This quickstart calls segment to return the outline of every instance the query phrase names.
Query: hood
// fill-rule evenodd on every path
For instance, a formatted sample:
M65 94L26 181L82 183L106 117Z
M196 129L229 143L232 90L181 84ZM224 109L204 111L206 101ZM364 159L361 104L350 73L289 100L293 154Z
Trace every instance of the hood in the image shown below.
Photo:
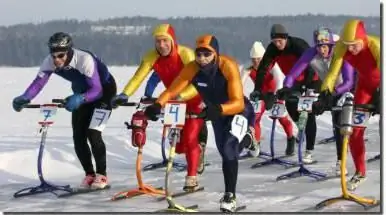
M250 54L250 58L262 58L264 56L265 50L264 46L263 45L260 41L255 41L252 47L251 46Z
M216 57L219 56L219 47L217 38L215 36L207 34L208 35L203 35L199 37L198 38L196 41L196 50L202 48L208 49L216 54Z
M363 21L355 19L353 19L347 21L344 26L341 33L341 41L345 44L351 44L356 43L360 41L362 41L366 42L367 38L367 34L365 29Z
M172 52L175 52L176 50L177 42L174 29L170 24L160 24L154 29L152 35L154 38L158 36L164 36L170 39L171 40L173 45Z

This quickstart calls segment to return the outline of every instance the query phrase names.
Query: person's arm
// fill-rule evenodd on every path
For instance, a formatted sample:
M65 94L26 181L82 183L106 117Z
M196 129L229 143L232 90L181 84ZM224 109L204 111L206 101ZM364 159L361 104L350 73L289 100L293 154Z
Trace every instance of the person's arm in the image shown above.
M299 58L303 55L303 53L307 51L310 47L308 43L304 40L299 38L291 38L291 43L292 43L291 47L294 54ZM308 64L308 66L303 70L301 71L304 71L304 84L310 84L313 79L315 72L313 68Z
M329 70L323 82L321 87L321 91L327 91L332 94L334 91L335 84L340 72L343 62L343 57L346 52L346 48L344 44L340 42L338 42L335 47L332 60L330 65Z
M198 70L197 66L195 62L191 62L183 68L179 75L177 77L172 83L170 87L169 87L163 92L161 94L158 98L156 102L163 106L170 100L174 98L188 86L195 75L197 74Z
M380 41L379 37L373 36L368 36L369 44L369 48L377 63L377 66L379 70L381 70L380 61L381 61L380 50Z
M98 70L97 63L92 56L88 54L83 56L76 69L78 69L80 73L84 75L86 77L86 81L89 87L87 91L83 94L86 103L87 102L92 102L102 97L103 93L102 86L100 79Z
M131 96L137 90L144 80L153 68L153 66L158 57L157 51L153 50L146 54L141 63L139 67L136 71L134 75L129 81L126 85L123 91L124 95Z
M255 83L254 91L261 91L261 89L263 85L264 78L268 71L270 71L273 66L275 62L274 58L275 58L278 53L278 51L274 44L270 43L267 48L261 61L258 68L257 69Z
M245 83L249 76L251 72L251 70L249 69L244 69L243 72L244 70L242 77L242 84L245 85Z
M193 50L184 46L179 46L179 54L184 65L186 65L190 63L195 60L195 54ZM191 84L179 93L178 98L184 101L187 101L198 95L198 90L197 92L196 88Z
M50 77L53 72L54 68L52 60L50 56L47 56L40 67L38 74L23 94L24 96L30 100L34 99L40 92L44 87L48 81Z
M229 100L226 103L222 104L221 103L222 115L232 115L237 114L243 111L245 106L244 104L244 100L243 89L240 76L239 69L236 63L230 60L225 59L223 63L220 62L220 69L222 72L224 76L227 81L227 91Z
M277 63L275 63L275 64L270 72L272 73L270 74L272 74L275 81L275 91L273 92L277 93L275 92L283 87L283 82L285 78L285 76Z
M314 48L309 48L304 52L296 63L292 68L285 78L283 86L286 87L291 88L295 82L296 78L297 78L301 75L304 70L306 70L309 65L310 61L315 57L316 53L316 49Z
M354 85L354 69L348 62L344 61L343 64L341 74L342 72L342 77L343 81L340 85L336 86L335 91L336 94L342 94L342 93L350 91Z
M145 96L151 98L154 92L154 91L159 83L160 81L160 79L157 73L155 72L153 72L148 81L145 89L145 94L144 94Z

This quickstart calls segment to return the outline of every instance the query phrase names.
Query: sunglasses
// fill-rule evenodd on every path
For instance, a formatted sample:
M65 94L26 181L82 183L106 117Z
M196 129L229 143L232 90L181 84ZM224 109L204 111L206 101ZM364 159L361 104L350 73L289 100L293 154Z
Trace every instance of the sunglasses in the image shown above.
M196 56L198 57L205 56L203 57L208 57L212 55L212 52L196 52Z
M65 53L60 53L58 54L54 55L56 54L51 54L51 55L53 59L57 59L57 58L61 59L67 54Z

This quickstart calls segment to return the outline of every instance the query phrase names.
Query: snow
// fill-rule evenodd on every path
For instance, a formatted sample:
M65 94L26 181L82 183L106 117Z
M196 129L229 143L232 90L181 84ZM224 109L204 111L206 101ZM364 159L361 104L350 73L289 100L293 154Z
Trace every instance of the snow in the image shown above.
M47 211L80 212L149 212L166 208L168 203L155 201L154 197L144 196L111 202L110 198L117 192L136 188L135 166L136 150L130 143L130 134L123 125L124 121L129 121L134 111L134 107L121 107L113 112L104 133L107 150L108 174L112 189L104 191L78 195L63 199L56 198L53 194L48 193L14 199L12 194L25 187L39 184L36 167L36 162L40 138L37 121L42 119L38 110L26 109L19 113L13 111L11 104L13 98L22 93L37 73L37 68L10 68L2 67L0 71L3 77L0 81L3 103L0 107L2 122L0 129L0 211L7 212ZM327 198L340 195L340 179L332 179L318 183L308 176L277 182L275 180L277 176L297 169L289 169L276 165L267 166L257 169L250 169L251 165L262 159L240 160L237 191L238 203L247 205L246 212L298 212L310 207ZM70 184L74 186L79 184L83 176L82 170L73 148L70 120L70 112L60 109L55 117L55 123L49 130L43 164L44 175L47 180L59 185ZM208 124L210 130L206 156L211 165L206 168L205 172L200 178L200 184L206 187L204 191L175 199L180 204L186 205L199 204L200 210L217 212L224 187L221 169L221 160L216 148L210 124ZM162 127L161 122L150 122L147 131L147 142L144 149L144 160L142 165L161 161L160 142ZM380 162L376 161L367 165L368 179L354 192L359 195L380 198ZM59 77L53 76L45 88L32 103L48 102L53 98L62 98L70 94L70 84ZM335 143L315 146L315 157L319 162L309 167L314 170L328 173L335 164ZM370 140L366 144L367 158L377 155L380 151L380 140L378 130L378 116L370 120L366 135ZM135 67L109 67L115 77L120 91L135 71ZM330 114L326 113L317 119L318 128L317 141L332 135ZM351 202L345 201L326 207L322 212L356 212L363 211L362 207ZM157 187L164 185L164 168L143 173L144 181ZM262 121L263 136L262 151L268 151L271 121L265 116ZM174 191L183 189L185 172L173 172L171 183ZM276 130L277 154L283 154L286 138L279 124ZM145 84L144 83L130 100L137 101L143 95ZM351 177L354 169L351 155L348 155L348 169ZM245 90L247 96L252 88L252 83L248 81ZM178 155L176 160L183 162L185 157ZM160 84L155 92L161 92L164 88ZM373 212L380 212L380 206L371 210ZM295 155L291 160L297 161Z

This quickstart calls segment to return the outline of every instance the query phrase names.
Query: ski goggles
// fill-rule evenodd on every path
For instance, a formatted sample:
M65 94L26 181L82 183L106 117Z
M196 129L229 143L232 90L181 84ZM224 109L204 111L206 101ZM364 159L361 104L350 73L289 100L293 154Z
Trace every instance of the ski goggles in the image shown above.
M51 53L51 57L54 59L58 59L56 58L61 59L67 54L67 53L68 52L64 52L60 53Z
M202 56L206 57L210 57L213 53L209 51L196 51L195 55L197 56L195 57L201 57Z

